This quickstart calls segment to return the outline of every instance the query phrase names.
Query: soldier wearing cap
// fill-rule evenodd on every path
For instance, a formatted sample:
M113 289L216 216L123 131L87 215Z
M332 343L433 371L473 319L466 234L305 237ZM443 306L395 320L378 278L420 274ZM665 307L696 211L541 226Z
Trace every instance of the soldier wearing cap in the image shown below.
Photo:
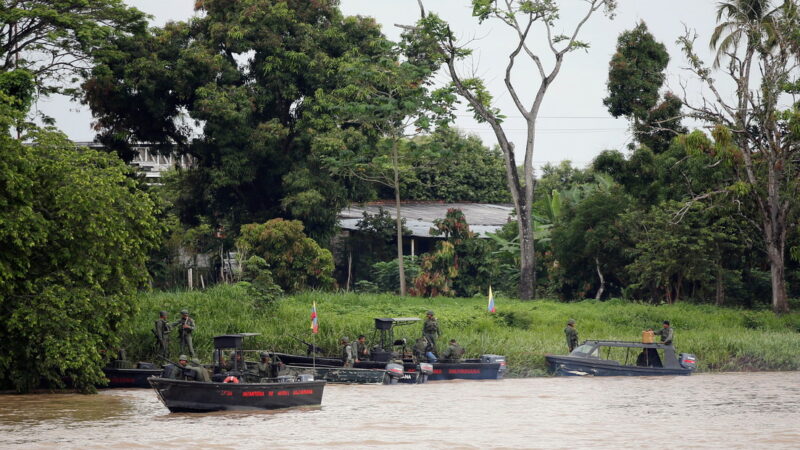
M672 329L668 320L664 320L662 325L662 329L653 332L653 334L661 336L661 343L666 344L672 344L674 336L674 330Z
M257 373L258 377L263 378L270 378L271 374L272 365L270 356L268 352L260 352L260 360L257 364Z
M160 311L159 318L155 323L153 331L156 338L156 345L162 358L169 358L169 352L168 335L171 331L171 327L167 320L167 311Z
M180 347L180 351L184 352L186 347L193 358L195 357L195 353L192 342L192 334L195 327L195 322L189 315L189 311L185 309L180 311L182 318L172 324L173 327L178 325L178 332Z
M570 354L578 345L578 335L575 325L576 321L573 319L569 319L565 328L564 331L566 337L566 341Z
M342 346L342 354L343 367L348 368L352 368L355 360L354 353L352 346L349 342L349 338L345 336L346 337L342 337L340 342Z
M206 368L202 366L201 361L197 358L192 358L189 364L189 368L193 373L193 377L195 381L206 382L211 382L211 378Z
M427 340L430 345L430 349L433 353L437 353L436 341L438 337L441 333L439 327L437 319L434 317L434 313L431 309L426 312L426 319L423 325L423 335Z
M177 369L173 373L174 379L185 380L187 377L187 372L189 372L187 365L188 363L188 357L182 353L178 358L178 364Z
M463 356L465 352L464 348L457 343L456 339L450 339L448 348L444 351L442 355L442 359L447 362L458 362L463 361Z

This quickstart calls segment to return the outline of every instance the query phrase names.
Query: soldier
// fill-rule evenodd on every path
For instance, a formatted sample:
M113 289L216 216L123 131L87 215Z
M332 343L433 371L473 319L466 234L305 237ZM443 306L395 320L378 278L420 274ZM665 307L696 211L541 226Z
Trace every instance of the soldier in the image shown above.
M349 342L349 337L342 337L340 342L342 346L342 359L344 368L352 368L354 363L354 354L352 345Z
M179 320L172 324L173 327L178 325L178 333L180 345L180 351L184 353L184 349L188 347L189 352L194 358L195 356L192 341L192 334L195 327L195 322L189 315L189 311L185 309L180 312L182 317Z
M359 335L356 342L353 343L353 347L355 355L355 363L359 362L362 360L369 360L369 351L366 344L366 339L364 335Z
M187 366L188 362L187 355L181 354L178 359L178 363L177 370L173 372L175 379L183 380L187 379L187 376L189 371Z
M578 335L575 325L576 321L573 319L569 319L566 326L564 330L567 345L570 353L578 346Z
M211 378L206 368L202 366L200 360L196 358L192 358L189 364L189 368L194 374L194 380L202 382L211 382Z
M263 352L260 354L261 360L257 364L257 373L258 377L263 378L267 378L271 377L272 363L268 352Z
M159 318L155 323L153 331L156 338L156 345L160 352L160 354L164 359L169 358L169 352L168 335L171 331L171 327L167 320L167 311L160 311Z
M448 348L443 352L442 356L443 360L450 362L458 362L462 361L465 350L457 343L456 339L450 339Z
M430 349L433 353L437 353L436 343L436 339L441 333L439 329L438 322L434 315L434 313L431 309L426 312L427 317L423 325L423 335L427 340L430 345Z
M418 362L429 362L433 363L437 361L436 356L431 352L431 348L430 343L426 337L422 336L416 340L412 350L414 355Z
M658 330L659 331L654 331L654 335L661 335L661 344L668 344L666 345L672 344L674 336L674 332L670 325L670 323L668 320L664 320L662 325L662 329Z

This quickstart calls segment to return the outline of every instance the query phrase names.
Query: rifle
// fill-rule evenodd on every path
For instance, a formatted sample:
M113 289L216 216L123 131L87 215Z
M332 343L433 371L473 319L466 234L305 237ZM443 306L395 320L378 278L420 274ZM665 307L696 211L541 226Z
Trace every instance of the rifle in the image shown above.
M289 336L307 346L307 356L311 355L312 353L323 354L324 354L324 351L319 347L313 344L307 342L295 336L291 335L289 335Z
M183 366L161 355L157 356L163 360L171 364L172 366L181 371L181 376L185 378L191 378L193 381L195 378L195 373L191 368L187 366Z

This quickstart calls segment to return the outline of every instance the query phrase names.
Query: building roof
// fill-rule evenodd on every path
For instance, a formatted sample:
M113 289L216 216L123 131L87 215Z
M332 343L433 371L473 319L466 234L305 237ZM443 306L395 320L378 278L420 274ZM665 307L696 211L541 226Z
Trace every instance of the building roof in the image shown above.
M401 203L401 215L406 221L405 225L411 232L412 236L423 237L431 237L430 230L434 225L434 220L445 218L448 209L460 209L464 214L471 231L483 237L488 233L494 233L510 220L514 210L513 205L501 204L467 203L446 203L421 202L417 203ZM396 218L396 210L394 202L390 201L383 202L373 202L363 205L353 205L339 212L339 224L342 229L353 230L358 230L357 224L363 217L364 212L375 216L381 207L390 214L392 218Z

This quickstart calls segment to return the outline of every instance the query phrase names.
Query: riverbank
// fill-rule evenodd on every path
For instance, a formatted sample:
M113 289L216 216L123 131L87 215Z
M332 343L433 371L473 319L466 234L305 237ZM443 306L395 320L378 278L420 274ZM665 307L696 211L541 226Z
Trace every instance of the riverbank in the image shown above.
M440 343L455 337L471 357L486 353L507 355L511 377L544 374L544 354L566 354L563 329L568 318L576 319L580 339L639 340L643 329L660 326L662 320L670 320L676 332L675 344L679 351L696 354L700 371L800 370L800 312L779 317L768 311L752 311L686 304L656 306L617 300L602 302L591 300L569 303L541 300L526 302L502 298L496 299L497 314L486 312L486 298L422 298L387 295L310 292L284 298L272 304L259 304L243 288L235 286L218 286L204 291L140 293L138 297L139 312L124 333L123 340L130 359L153 360L153 338L151 330L160 310L169 311L171 321L177 320L181 309L188 308L197 322L194 343L198 356L205 361L210 358L213 335L243 332L261 333L249 342L248 347L305 353L305 346L290 336L314 342L331 354L336 354L340 337L364 334L371 344L375 317L424 317L425 310L434 309L443 333ZM397 329L396 337L415 338L420 335L421 323ZM312 337L309 320L312 301L316 301L320 333ZM177 355L177 336L172 336L172 354Z

